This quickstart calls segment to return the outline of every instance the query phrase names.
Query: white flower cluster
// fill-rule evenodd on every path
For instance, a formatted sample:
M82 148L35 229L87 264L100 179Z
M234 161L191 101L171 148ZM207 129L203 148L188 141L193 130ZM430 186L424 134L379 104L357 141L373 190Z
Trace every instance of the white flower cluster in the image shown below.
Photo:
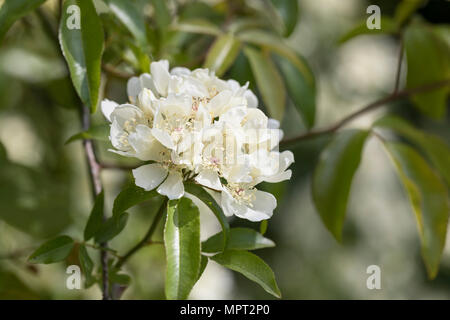
M264 181L273 183L290 179L292 170L286 170L294 160L290 150L279 153L276 149L282 135L278 121L269 118L257 108L258 100L251 90L234 80L225 81L218 78L209 69L198 69L191 71L185 68L174 68L169 71L168 61L163 60L151 63L151 74L143 74L139 77L134 77L129 80L127 89L130 103L120 105L107 99L102 102L102 111L111 124L110 139L116 153L152 162L133 170L136 185L146 190L156 189L159 193L171 199L178 199L184 195L184 181L192 181L219 192L218 202L227 216L233 215L253 221L259 221L270 218L276 206L276 199L272 194L258 190L255 186Z

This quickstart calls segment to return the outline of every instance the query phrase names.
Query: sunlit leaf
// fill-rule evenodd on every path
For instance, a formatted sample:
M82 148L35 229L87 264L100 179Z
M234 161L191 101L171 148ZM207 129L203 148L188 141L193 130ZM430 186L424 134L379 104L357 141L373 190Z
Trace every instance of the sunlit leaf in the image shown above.
M406 30L404 38L407 60L407 87L412 88L437 82L443 80L450 80L450 49L440 37L432 30L430 26L417 22L409 25ZM431 117L439 119L445 115L447 98L450 88L450 84L449 86L423 93L413 95L411 99L415 106L423 113Z
M315 120L316 100L316 88L314 76L311 70L304 59L299 57L300 60L302 60L304 67L300 69L288 59L278 55L275 55L275 59L279 66L285 81L286 86L290 97L303 119L307 127L310 128L314 125Z
M339 242L342 237L342 230L346 212L348 199L353 177L359 165L364 144L368 135L368 131L352 129L343 131L337 134L322 152L318 163L313 174L312 183L312 195L315 206L325 225Z
M237 57L239 53L240 46L240 42L231 34L225 34L218 37L208 52L204 65L204 67L215 71L216 75L219 77L224 74L233 63Z
M422 150L443 177L448 185L450 185L450 148L444 141L437 136L419 130L415 128L410 124L401 118L393 116L387 116L380 119L374 123L374 127L389 129L409 140Z
M139 11L135 5L132 1L112 0L105 0L111 10L116 16L131 33L137 41L141 48L145 48L149 45L147 40L146 25L145 19L142 11Z
M408 146L400 143L392 143L386 142L385 145L395 164L400 177L409 196L414 211L416 216L421 242L422 255L430 278L434 278L437 274L442 253L445 243L449 211L450 210L447 189L426 162L415 150Z
M229 250L213 256L210 259L220 264L225 267L240 273L261 286L264 290L278 298L281 298L281 293L277 285L274 274L270 267L260 258L252 253L245 251Z
M69 67L71 78L74 86L83 103L91 109L91 112L95 112L99 98L100 79L101 71L101 60L104 44L104 37L102 25L95 8L91 0L65 0L63 4L61 20L59 30L59 38L62 51ZM76 11L72 11L68 8L77 8L72 6L77 6L79 9L80 24L78 29L74 19L77 15Z
M182 198L179 200L172 200L168 202L166 224L164 230L164 239L166 251L167 264L165 290L167 299L187 299L192 288L198 279L201 263L200 224L199 210L189 198Z
M218 220L221 226L223 232L222 235L223 236L222 243L222 248L225 248L228 240L228 235L230 228L227 220L225 216L221 207L208 192L198 185L193 183L185 183L185 190L196 197L204 203L211 210Z
M69 255L74 245L73 239L67 236L60 236L46 242L39 247L27 260L31 263L36 263L49 264L59 262L65 260Z
M263 235L252 229L246 228L231 228L229 234L229 239L226 250L253 250L270 247L274 247L275 243L271 240L262 236ZM217 252L222 251L222 244L223 234L224 233L220 232L212 236L202 243L202 251L206 253L213 253Z
M263 99L265 107L266 107L271 117L280 121L281 121L284 115L286 100L286 94L283 80L269 54L266 51L265 53L249 47L245 47L244 51L249 61L260 93Z

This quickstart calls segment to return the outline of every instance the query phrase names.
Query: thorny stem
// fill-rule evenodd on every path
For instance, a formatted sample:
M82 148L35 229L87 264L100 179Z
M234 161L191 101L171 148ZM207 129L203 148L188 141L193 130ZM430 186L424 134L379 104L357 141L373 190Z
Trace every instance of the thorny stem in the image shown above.
M93 141L91 140L83 140L83 145L86 157L89 170L90 182L91 180L94 201L98 195L102 192L103 188L101 180L101 167L98 162L96 156ZM102 249L100 253L102 276L102 296L103 300L111 300L109 289L108 262L107 242L103 242L99 244ZM89 109L85 106L82 107L81 117L83 130L88 130L90 127L90 114ZM103 212L103 222L107 218Z
M169 199L165 198L158 211L144 238L133 247L121 258L120 258L115 266L118 269L137 251L141 248L149 244L149 243L153 243L151 240L151 238L156 229L157 226L163 215L165 211L168 200Z

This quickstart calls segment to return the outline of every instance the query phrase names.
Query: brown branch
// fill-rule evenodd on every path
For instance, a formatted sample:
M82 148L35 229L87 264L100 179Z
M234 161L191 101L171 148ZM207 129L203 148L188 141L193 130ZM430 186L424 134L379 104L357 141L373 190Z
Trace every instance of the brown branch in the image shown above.
M391 94L368 105L349 115L338 122L330 126L315 130L310 131L295 137L285 139L280 142L280 146L284 146L308 139L316 137L321 135L333 133L352 120L363 114L376 109L388 103L399 100L412 95L416 94L430 91L438 89L446 86L450 86L450 79L446 79L438 82L400 91L395 91Z
M83 146L84 148L88 166L90 179L92 186L93 196L94 200L102 192L103 188L101 180L101 167L98 162L96 156L93 141L86 139L83 142ZM108 265L108 259L107 244L108 243L104 242L99 244L103 250L100 251L100 255L102 274L102 296L103 300L110 300L109 286ZM90 127L90 114L89 109L85 106L83 106L81 115L83 130L88 130ZM106 217L103 212L103 219L105 222Z
M147 245L151 242L151 238L156 229L157 226L163 215L164 211L165 211L168 200L166 197L165 199L161 205L149 229L143 239L133 247L120 259L118 261L115 266L118 269L136 252L143 247Z

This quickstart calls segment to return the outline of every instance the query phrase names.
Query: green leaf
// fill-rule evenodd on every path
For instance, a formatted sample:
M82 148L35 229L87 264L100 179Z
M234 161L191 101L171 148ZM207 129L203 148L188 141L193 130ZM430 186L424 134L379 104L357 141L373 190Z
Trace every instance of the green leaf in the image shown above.
M312 195L315 206L325 225L339 242L342 238L342 230L345 217L349 194L353 177L359 165L364 144L368 135L368 131L356 130L346 130L337 134L322 152L317 166L313 174L312 183Z
M110 128L109 124L104 124L102 125L94 126L85 131L80 132L71 136L65 143L66 145L70 143L78 140L91 139L101 141L109 141L109 136Z
M393 116L387 116L377 120L373 125L378 128L383 128L392 130L398 134L409 140L418 147L423 150L426 155L434 166L444 178L447 184L450 185L450 148L444 141L437 136L419 130L415 128L410 124L401 118Z
M396 22L392 18L386 17L380 17L380 25L381 29L370 29L367 27L367 23L366 19L363 20L350 30L341 37L338 42L342 44L358 36L363 35L389 34L394 34L398 31L398 26Z
M225 267L242 274L249 279L259 284L264 290L278 298L281 298L281 293L277 285L274 274L270 267L259 257L249 252L245 251L229 250L211 257L211 259Z
M129 1L117 0L105 0L111 10L115 15L130 32L137 41L141 48L147 48L149 45L147 38L146 23L142 10L138 10L133 1Z
M118 235L125 227L128 220L129 214L125 212L118 214L113 216L106 220L95 234L95 241L98 243L102 243L110 240Z
M208 261L208 257L204 255L201 255L201 259L199 272L198 279L200 279L204 271L205 270L209 260Z
M96 197L94 205L84 230L84 240L87 241L93 237L99 230L101 227L103 223L104 198L104 193L103 191Z
M87 288L91 286L95 281L94 276L93 278L92 273L94 266L94 264L88 253L86 248L84 244L80 244L79 249L79 260L80 264L83 274L85 277L85 287Z
M187 299L191 290L198 278L201 263L200 222L199 210L189 198L182 198L179 200L173 200L169 201L167 209L167 218L164 230L164 239L166 251L167 264L165 292L167 299Z
M248 47L244 48L245 54L249 60L259 91L263 99L265 105L271 117L277 120L281 121L284 115L286 99L286 94L284 84L282 78L272 60L267 52L263 53L255 49Z
M263 235L266 233L268 226L268 220L263 220L262 222L261 220L260 227L260 234Z
M449 212L450 208L449 206L447 189L426 162L415 150L408 146L400 143L392 143L386 142L385 145L394 162L400 177L408 194L414 211L416 216L421 242L421 249L423 258L430 278L433 279L437 274L441 256L445 243Z
M272 0L272 3L277 10L281 17L284 25L284 29L283 36L288 37L294 31L297 21L299 15L298 8L298 0Z
M246 228L231 228L229 234L229 239L228 244L226 248L228 250L253 250L270 247L274 247L275 243L271 240L262 236L261 234L256 231L252 229ZM222 251L222 244L223 234L224 233L220 232L212 236L202 243L202 252L209 253L213 253L217 252Z
M157 197L161 198L160 194L155 190L147 191L133 184L133 185L128 187L121 191L114 201L113 208L113 216L120 214L124 212L128 209L138 204L151 199Z
M311 128L314 124L315 120L316 98L316 88L314 76L310 68L304 59L299 56L299 58L302 62L304 67L298 69L298 64L294 64L288 59L279 55L275 55L275 60L278 64L283 75L288 92L297 109L308 128Z
M216 75L220 77L224 74L233 63L237 57L239 53L240 47L240 42L231 34L225 34L218 37L209 50L205 60L204 67L215 71Z
M395 22L400 26L403 25L406 20L426 1L422 0L404 0L400 2L400 3L396 8L396 9L394 17Z
M102 25L95 8L91 0L65 0L63 4L59 33L60 44L65 58L68 64L71 77L74 86L83 103L89 107L92 113L95 112L99 98L99 94L101 70L101 60L104 44L104 37ZM68 12L68 8L73 5L79 6L80 12L80 29L69 29L68 27L76 15L72 10Z
M166 4L166 0L152 0L153 5L154 9L154 18L156 21L158 28L163 31L166 30L171 21L171 16Z
M178 22L171 27L172 30L180 31L182 32L202 34L218 36L222 35L224 33L216 25L208 21L203 19L196 18L194 19L188 19Z
M430 26L417 22L409 25L406 30L404 38L408 68L407 75L407 88L412 88L444 80L450 80L450 49L440 37L432 30ZM437 119L444 117L446 110L446 102L450 86L445 87L424 93L417 94L411 97L412 101L421 112L430 117Z
M60 236L48 241L43 244L28 258L28 262L32 263L36 263L49 264L59 262L65 260L69 255L74 245L73 239L68 236Z
M222 232L223 239L222 244L222 248L225 248L227 244L230 227L221 207L217 203L211 195L205 190L200 186L194 183L185 183L185 191L193 195L203 202L211 210L218 220L221 226L223 233Z
M40 6L46 0L6 0L0 8L0 43L1 43L6 33L15 21L26 15L26 14Z

